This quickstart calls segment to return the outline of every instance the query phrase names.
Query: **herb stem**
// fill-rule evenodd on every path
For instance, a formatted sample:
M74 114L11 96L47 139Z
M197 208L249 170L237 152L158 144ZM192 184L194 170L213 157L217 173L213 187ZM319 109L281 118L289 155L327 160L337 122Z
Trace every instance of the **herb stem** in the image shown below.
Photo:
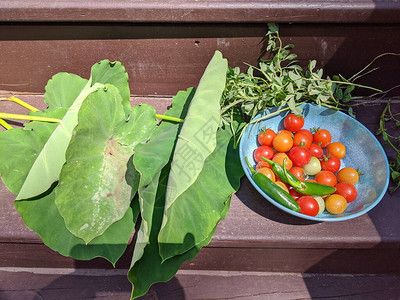
M392 53L388 52L390 53L383 53L377 56L369 63L362 69L351 77L350 77L349 81L353 81L358 78L362 76L361 74L367 69L378 59L385 56L390 55L395 56L399 56L400 54L400 53Z
M376 91L382 93L383 91L379 89L373 87L357 84L349 82L338 81L332 80L328 80L321 78L315 79L317 78L304 78L305 80L312 81L320 81L333 83L340 84L355 86L356 87L368 89Z
M268 114L257 119L253 120L252 120L243 127L237 140L234 146L235 150L236 149L241 138L246 128L250 125L258 122L280 113L286 111L290 109L291 108L287 106L287 107L280 109L274 112ZM297 104L295 105L297 106L301 105L307 102L308 101L304 101Z
M386 114L389 110L389 115L391 115L390 107L391 103L390 99L389 101L382 113L380 117L380 129L382 133L384 140L395 150L398 155L400 155L400 150L396 148L395 144L394 146L390 139L387 132L386 133L385 122ZM386 139L385 137L386 135Z
M59 119L46 117L34 116L17 114L5 113L0 113L0 118L3 119L12 119L21 120L36 121L40 121L47 122L58 123L62 121Z
M239 99L238 99L232 102L228 105L222 108L224 109L221 110L221 114L222 114L232 107L244 101L245 100L241 98Z
M156 114L156 118L162 119L162 120L175 122L179 123L183 123L184 121L184 119L176 118L178 117L173 117L165 115Z
M7 101L11 101L16 103L26 108L31 111L33 111L35 112L40 110L36 108L20 99L13 96L6 98L0 98L0 100Z

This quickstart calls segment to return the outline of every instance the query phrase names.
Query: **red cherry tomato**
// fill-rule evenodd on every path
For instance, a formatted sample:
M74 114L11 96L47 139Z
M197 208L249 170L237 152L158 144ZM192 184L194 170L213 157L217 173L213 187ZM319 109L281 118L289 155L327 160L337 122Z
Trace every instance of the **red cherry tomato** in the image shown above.
M291 160L292 161L294 166L301 167L302 167L308 164L311 159L311 155L309 151L306 149L302 147L296 146L297 147L293 147L289 152L288 156Z
M305 179L303 175L304 175L304 171L303 168L299 167L292 167L290 170L291 173L297 178L302 181L306 180Z
M312 141L313 139L313 135L310 130L308 130L303 128L299 130L295 133L300 133L304 134L310 138Z
M324 156L321 161L321 169L323 170L332 171L330 172L335 173L340 170L341 163L339 158L335 156L331 155L329 156Z
M284 128L289 131L294 132L298 131L299 130L303 127L304 123L304 119L302 116L298 116L292 113L291 113L285 117L284 122Z
M276 133L278 135L284 133L288 134L293 140L294 135L293 133L285 129L282 129L280 130Z
M311 216L315 216L318 214L319 210L319 205L317 201L313 197L309 196L302 196L296 200L300 207L300 213Z
M322 157L323 155L323 151L322 147L314 143L312 143L309 148L309 150L311 154L311 156L318 158L318 159Z
M319 172L315 177L315 179L318 183L327 185L332 186L336 186L337 182L337 178L336 178L335 174L329 171L324 170L324 171Z
M261 160L261 161L257 163L255 170L256 171L260 170L258 169L267 168L271 168L271 165L267 162L263 160Z
M293 140L289 133L278 133L274 139L273 142L273 147L276 151L281 152L286 152L290 150L292 148L293 144Z
M289 158L286 153L278 152L279 153L275 153L272 159L272 161L273 161L280 164L282 166L283 166L283 162L286 157L285 169L290 170L292 167L292 162Z
M259 146L254 152L254 159L257 163L261 161L262 161L261 157L264 157L268 159L272 159L274 152L272 148L268 146Z
M344 197L348 203L349 203L355 200L357 196L357 190L353 184L345 182L341 182L336 185L336 190L335 194L338 194Z
M313 137L313 142L319 145L323 148L328 146L331 142L332 137L329 131L325 129L318 129L315 133Z
M306 134L298 132L294 133L293 146L299 146L303 147L307 149L309 149L313 139L312 138L310 139Z
M352 184L356 184L359 180L359 176L363 174L357 169L355 169L351 167L346 167L342 169L337 173L337 178L339 182L347 182Z
M328 145L326 151L327 149L327 153L335 156L339 158L339 159L343 159L345 157L346 153L346 148L342 143L338 142L335 142Z
M289 193L294 199L295 200L296 200L304 195L301 195L303 194L298 193L295 189L291 188L289 189Z
M262 145L268 146L272 146L273 140L275 138L276 134L273 130L269 128L270 129L264 129L258 134L257 139L259 144Z

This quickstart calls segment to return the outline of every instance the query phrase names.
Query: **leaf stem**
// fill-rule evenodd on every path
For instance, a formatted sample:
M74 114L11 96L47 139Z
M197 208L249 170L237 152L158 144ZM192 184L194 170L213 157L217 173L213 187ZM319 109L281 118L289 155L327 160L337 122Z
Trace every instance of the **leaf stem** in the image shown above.
M162 120L175 122L182 123L184 122L184 119L182 119L178 118L165 115L156 114L156 118L162 119Z
M4 127L6 130L11 129L12 129L12 126L10 125L4 120L0 118L0 125Z
M17 114L5 113L1 113L0 111L0 118L9 119L23 120L34 121L38 121L49 122L58 123L62 121L59 119L46 117L34 116Z
M13 96L6 98L0 98L0 100L7 101L11 101L16 103L26 108L31 111L33 111L35 112L40 110L36 108L20 99Z

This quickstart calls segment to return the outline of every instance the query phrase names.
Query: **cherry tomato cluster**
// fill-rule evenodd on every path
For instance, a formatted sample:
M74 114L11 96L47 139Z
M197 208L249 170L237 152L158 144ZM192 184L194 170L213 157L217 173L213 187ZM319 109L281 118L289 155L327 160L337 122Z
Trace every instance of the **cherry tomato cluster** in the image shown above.
M312 216L316 216L326 210L332 214L339 214L345 211L348 204L356 199L357 195L357 190L355 185L359 179L359 171L351 167L341 168L341 161L346 155L346 146L340 142L332 142L332 138L331 134L328 130L318 128L311 131L304 128L304 118L291 113L285 117L283 122L284 128L276 132L271 129L265 129L260 132L257 137L259 145L253 154L256 162L256 171L262 173L273 181L279 186L289 192L298 203L301 209L301 213ZM336 187L336 193L322 197L316 196L305 196L298 193L292 188L280 180L274 173L269 163L260 158L264 157L280 164L283 166L285 159L285 168L297 177L300 181L313 181L322 184Z

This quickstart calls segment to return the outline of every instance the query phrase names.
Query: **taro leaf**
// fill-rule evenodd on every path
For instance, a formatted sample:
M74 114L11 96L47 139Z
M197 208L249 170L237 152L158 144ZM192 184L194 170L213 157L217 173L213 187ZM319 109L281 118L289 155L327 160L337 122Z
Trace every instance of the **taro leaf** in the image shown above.
M64 221L59 212L54 202L54 190L42 198L14 202L15 208L20 214L26 226L30 228L40 235L45 245L65 256L70 256L76 259L83 260L89 260L96 257L102 257L108 260L114 265L125 251L128 242L132 234L133 230L139 211L139 206L137 201L133 202L131 207L127 211L122 219L112 225L100 236L92 240L88 245L82 240L73 235L65 226Z
M48 82L45 88L46 91L44 96L45 100L44 101L48 106L48 110L52 110L60 108L69 108L73 103L80 93L85 87L88 81L87 79L84 79L74 74L66 73L62 72L54 75Z
M92 66L91 75L92 85L95 83L102 83L104 84L109 83L113 85L118 88L120 94L123 100L123 105L129 104L130 90L129 88L128 75L123 65L119 62L111 62L108 60L104 60Z
M152 218L154 209L155 197L158 187L159 177L162 169L168 163L173 152L176 140L181 124L163 121L155 130L152 134L150 139L147 143L138 145L135 149L135 154L133 160L136 169L140 174L140 178L138 190L139 199L141 210L142 222L137 235L132 261L132 265L142 257L145 246L148 244L150 232L152 224ZM191 88L186 91L180 91L173 99L172 104L172 108L167 111L164 115L181 118L184 118L186 114L188 105L193 97L194 89Z
M151 285L157 282L165 282L171 279L177 272L181 264L188 260L193 259L198 253L202 246L206 246L211 240L215 231L216 225L207 238L197 245L184 253L165 260L163 260L159 253L159 247L163 245L158 244L157 236L161 227L161 223L163 218L165 202L165 197L168 175L171 165L167 165L163 170L161 176L157 194L155 198L154 212L152 218L151 231L149 244L144 248L144 253L138 261L134 260L128 273L128 278L132 284L132 290L131 299L139 297L143 295L147 292ZM229 208L230 196L225 199L224 209L221 213L220 219L224 219ZM170 245L170 247L177 246L181 245ZM189 232L187 237L191 239Z
M0 131L0 174L4 183L12 193L17 194L19 191L32 165L51 134L58 125L54 123L47 123L34 121L26 124L24 128L15 128L5 131ZM65 109L58 109L53 111L37 112L31 114L47 117L60 118L65 114Z
M27 199L41 194L48 190L53 183L57 181L62 167L65 161L65 152L68 146L71 136L73 130L77 124L77 116L81 105L88 95L99 88L103 87L105 83L116 83L117 87L126 95L126 86L128 86L127 77L125 70L121 64L111 63L106 60L97 64L92 67L91 77L74 101L61 121L49 138L33 164L17 196L16 200ZM49 96L49 104L53 101L58 102L52 98L52 94L62 97L63 91L65 91L65 85L60 83L62 81L58 79L57 84L49 84L45 91ZM81 82L70 80L70 90L77 90L81 89ZM101 83L95 81L94 79L101 80ZM123 99L129 103L129 98ZM125 110L128 104L124 103ZM65 77L68 75L59 75Z
M0 172L3 182L12 193L18 194L30 170L38 155L56 127L57 123L49 123L33 121L25 124L24 129L15 128L0 133ZM49 80L46 87L45 100L49 107L45 111L29 112L30 115L62 119L70 106L88 81L74 74L62 73L58 73Z
M164 260L183 253L203 242L210 234L214 229L221 217L221 213L225 208L226 199L239 189L240 179L243 175L243 170L240 164L238 152L233 146L232 130L227 127L221 128L217 131L217 146L213 153L206 160L202 170L195 183L190 186L185 192L180 195L164 214L164 218L167 217L168 221L165 226L161 229L158 239L160 246L160 255Z
M137 190L138 178L131 161L135 146L139 143L146 141L156 125L155 112L154 107L147 105L136 106L132 110L130 116L126 116L121 97L117 88L112 85L106 85L104 89L100 89L90 94L82 105L78 116L79 122L75 129L66 153L66 162L61 171L59 183L55 190L56 197L55 202L65 221L66 227L75 235L88 243L94 238L100 235L112 224L122 218L128 208L133 197Z
M220 120L220 100L225 87L227 68L227 60L222 58L222 54L217 50L207 67L199 83L198 87L189 107L187 114L176 144L171 165L171 171L169 175L165 206L166 210L161 231L161 241L169 244L170 238L163 228L167 226L168 218L171 214L168 211L179 196L183 194L196 180L203 168L204 163L206 159L214 150L216 146L216 134ZM176 237L171 237L174 242Z

